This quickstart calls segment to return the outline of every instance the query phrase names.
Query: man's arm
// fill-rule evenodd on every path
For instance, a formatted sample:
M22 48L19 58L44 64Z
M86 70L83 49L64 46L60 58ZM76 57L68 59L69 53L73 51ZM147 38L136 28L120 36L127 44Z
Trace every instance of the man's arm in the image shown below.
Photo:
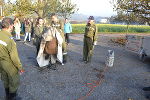
M98 29L96 25L95 24L95 28L94 37L94 42L97 41L98 37L97 35L98 33Z
M23 70L22 65L19 58L17 49L16 44L13 40L11 40L9 49L9 53L11 60L16 68L19 70Z

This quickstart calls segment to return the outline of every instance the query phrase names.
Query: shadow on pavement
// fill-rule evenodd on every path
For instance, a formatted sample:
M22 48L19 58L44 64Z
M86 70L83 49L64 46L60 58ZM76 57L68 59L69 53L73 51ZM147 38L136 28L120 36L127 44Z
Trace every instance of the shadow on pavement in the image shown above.
M70 39L70 43L77 45L83 45L83 41L72 39Z

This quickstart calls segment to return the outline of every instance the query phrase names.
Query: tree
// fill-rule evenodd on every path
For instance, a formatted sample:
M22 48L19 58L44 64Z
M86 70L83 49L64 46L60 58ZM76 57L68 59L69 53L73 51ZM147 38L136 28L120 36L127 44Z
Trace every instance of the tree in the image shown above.
M120 22L118 23L129 24L144 24L146 23L142 20L144 19L138 18L140 17L133 16L133 12L132 14L128 14L128 15L124 13L119 13L115 16L111 16L109 19L111 23L115 23L118 22L116 23Z
M76 5L71 3L72 2L68 2L71 0L58 0L60 1L56 0L16 0L16 2L12 4L13 3L8 3L9 5L11 4L13 5L13 9L12 7L11 11L16 13L22 16L33 14L37 14L37 16L42 17L44 18L48 16L52 13L57 13L61 15L61 16L65 16L63 15L69 16L75 12L77 8L76 9Z
M138 20L142 20L144 23L148 23L150 26L150 5L149 0L113 0L114 8L118 13L123 13L127 15L129 19L132 19L128 21L130 21L138 18Z
M59 9L59 12L61 16L65 18L69 17L74 13L79 10L78 9L77 7L76 9L76 4L72 4L71 1L72 0L67 0L59 7L62 9Z

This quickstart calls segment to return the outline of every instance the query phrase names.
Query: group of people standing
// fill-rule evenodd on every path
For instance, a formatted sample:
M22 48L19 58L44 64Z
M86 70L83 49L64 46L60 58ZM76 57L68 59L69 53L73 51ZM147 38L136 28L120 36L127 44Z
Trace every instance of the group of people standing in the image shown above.
M56 70L56 63L57 61L63 65L66 63L67 59L67 43L69 43L70 42L69 37L69 33L73 32L72 31L72 28L70 23L69 23L68 19L65 19L65 24L60 20L59 20L57 15L56 14L52 14L51 17L51 21L52 22L48 23L48 27L43 26L42 23L43 25L42 19L39 19L38 22L37 26L35 28L35 42L37 50L37 61L40 67L48 66L50 68ZM91 62L91 58L93 54L94 45L96 45L97 39L97 28L94 21L94 17L92 16L91 15L88 19L87 26L86 24L84 38L83 55L83 60L86 64L87 63ZM53 52L50 51L55 51L55 53ZM50 40L51 42L51 43L49 42ZM55 47L54 48L54 49L51 48Z
M51 22L44 24L44 20L42 18L38 18L33 31L33 22L28 19L25 20L25 36L24 41L26 41L27 37L29 37L29 41L31 41L31 33L35 32L34 33L34 38L33 42L36 47L37 51L37 58L36 58L40 68L46 66L55 70L56 70L56 66L55 65L57 61L61 63L63 66L66 61L67 51L67 43L69 43L69 33L73 32L72 31L72 28L70 24L66 18L65 20L65 24L60 20L59 20L57 15L52 13L51 18ZM15 18L14 22L11 18L4 18L1 23L0 27L2 28L0 32L0 69L1 79L3 82L5 90L5 94L6 94L5 100L22 100L20 99L22 98L17 95L18 88L20 84L20 75L25 72L24 71L18 55L16 44L11 33L15 27L16 39L20 39L21 24L18 18ZM87 26L86 24L85 30L83 42L84 42L83 49L83 60L86 64L87 63L91 62L91 58L93 53L94 45L96 45L97 41L97 28L94 21L94 17L90 16L88 19ZM146 87L142 89L145 91L150 91L150 87ZM150 99L150 96L146 97Z
M23 30L25 34L24 41L28 40L27 39L27 37L30 43L31 39L31 35L33 24L31 23L34 23L30 20L29 19L29 18L24 19L24 21L22 22L20 22L19 18L16 17L14 20L14 28L15 36L17 37L14 37L18 40L22 39L20 38L20 34Z
M20 36L21 31L23 30L25 34L24 38L24 42L26 42L27 38L29 42L33 39L33 43L36 47L37 61L40 67L47 66L52 66L49 68L56 69L56 58L63 66L65 62L66 64L67 58L67 45L70 41L69 39L69 35L72 31L72 27L67 18L66 17L65 21L60 20L56 14L52 14L50 19L51 19L50 21L46 21L46 20L40 17L36 19L36 21L33 20L33 18L29 19L30 18L25 18L23 22L20 22L19 18L15 18L14 21L14 29L17 41L21 39ZM59 33L61 38L62 38L62 43L61 45L59 40L61 40L56 34L52 37L51 35L51 39L52 38L57 38L55 42L57 42L56 46L54 47L58 49L60 47L62 48L62 54L60 54L60 50L59 49L59 53L57 49L57 53L54 54L56 55L49 53L50 54L43 53L43 58L42 60L41 53L42 52L39 52L41 48L46 48L48 45L47 41L51 41L52 39L47 40L44 38L45 34L50 34L47 32L51 32L49 30L56 28L57 32L55 31L51 31L54 32ZM48 63L44 63L45 57L47 61L48 61L47 59L49 59L49 65ZM54 46L54 41L53 44ZM60 59L61 57L61 61ZM55 62L54 60L55 58ZM45 45L42 45L43 44Z
M37 53L37 57L36 57L39 67L44 67L46 66L51 69L56 70L56 63L59 62L62 66L67 60L67 43L69 43L70 42L69 37L69 33L73 32L72 31L72 28L70 23L69 23L68 19L65 19L65 24L60 20L59 20L57 15L52 13L51 17L51 21L45 24L43 19L42 18L38 18L34 27L33 43L36 47ZM6 96L6 100L21 100L21 98L17 96L17 91L19 86L20 80L19 76L24 72L24 70L21 63L19 58L18 55L16 44L11 33L15 27L16 37L16 39L20 39L20 31L21 31L20 27L21 25L18 18L17 18L13 21L12 19L8 18L4 18L2 21L1 26L2 24L2 29L0 32L0 71L2 78L1 78L4 84ZM94 16L89 16L87 24L85 28L84 40L83 55L83 60L86 64L87 63L91 61L92 53L97 40L97 30L96 26L94 22ZM25 36L24 41L26 41L27 37L29 37L29 41L31 41L31 37L32 27L33 25L29 19L25 19Z
M57 15L56 14L52 14L51 17L51 21L46 23L46 25L45 26L42 18L38 18L37 23L34 29L35 30L34 32L35 36L34 39L34 43L37 49L37 60L38 64L40 67L44 67L47 66L49 68L56 70L56 63L57 61L63 65L66 63L67 59L67 45L66 38L65 38L66 36L68 41L69 39L69 37L65 35L68 34L73 31L71 25L69 25L69 29L65 27L64 26L70 22L66 22L64 25L63 21L59 20ZM67 30L69 30L69 33L65 33L64 30L68 29Z

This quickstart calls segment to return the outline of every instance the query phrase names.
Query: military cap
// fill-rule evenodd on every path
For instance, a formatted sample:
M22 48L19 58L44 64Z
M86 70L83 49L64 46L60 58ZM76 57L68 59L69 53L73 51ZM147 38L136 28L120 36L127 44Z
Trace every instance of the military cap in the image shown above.
M89 16L88 20L89 19L90 20L94 20L94 17L93 16Z

